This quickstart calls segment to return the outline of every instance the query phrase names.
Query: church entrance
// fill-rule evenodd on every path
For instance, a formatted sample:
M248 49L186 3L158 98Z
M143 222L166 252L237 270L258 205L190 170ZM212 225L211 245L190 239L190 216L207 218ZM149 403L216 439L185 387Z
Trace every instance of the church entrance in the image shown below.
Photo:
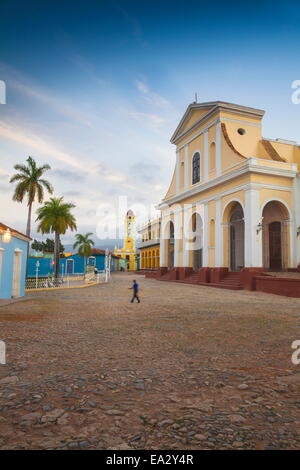
M230 224L230 267L231 271L240 271L244 266L244 215L242 207L238 202L233 207L231 212L230 221L229 226Z
M263 223L262 221L263 229L262 237L263 249L263 264L264 268L274 271L278 271L288 268L289 260L289 215L287 210L281 202L277 201L271 201L266 204L263 210Z
M282 265L281 242L281 222L273 222L269 224L269 247L270 265L270 269L275 270L282 270Z

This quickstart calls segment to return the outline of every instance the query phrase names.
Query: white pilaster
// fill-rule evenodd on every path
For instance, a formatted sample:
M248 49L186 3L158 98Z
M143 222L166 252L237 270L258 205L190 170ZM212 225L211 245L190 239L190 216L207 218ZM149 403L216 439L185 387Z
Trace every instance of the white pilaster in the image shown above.
M176 180L176 194L179 194L180 190L180 155L179 151L176 151L176 172L175 170L176 176L175 175Z
M250 189L245 191L245 211L244 215L245 223L245 267L263 267L262 250L262 229L257 234L257 227L259 223L262 223L260 207L260 197L259 190L255 189Z
M184 148L184 190L186 191L189 187L189 147L187 143Z
M216 176L220 176L221 174L221 122L218 122L216 125Z
M207 267L208 266L209 258L208 252L209 234L209 229L208 210L208 204L206 203L204 204L203 231L203 267Z
M160 267L166 267L167 265L165 258L166 252L166 245L164 237L164 234L165 230L163 230L163 219L161 224L160 239Z
M204 173L203 177L204 181L206 181L208 180L209 168L209 152L208 135L208 131L205 131L204 134L204 159L203 163Z
M292 267L297 267L300 262L300 233L297 237L297 230L300 225L300 207L299 203L300 199L300 176L295 176L293 183L293 206L294 210L293 219L293 223L290 231L291 233L291 249L293 246L292 254L294 255L291 258L293 265Z
M223 229L222 222L221 203L221 199L217 199L216 202L216 207L215 228L215 266L218 267L223 267Z

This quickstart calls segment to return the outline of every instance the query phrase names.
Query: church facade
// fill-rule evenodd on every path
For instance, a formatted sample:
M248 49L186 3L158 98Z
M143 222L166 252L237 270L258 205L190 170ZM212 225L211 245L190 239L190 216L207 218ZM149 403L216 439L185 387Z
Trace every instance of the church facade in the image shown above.
M298 167L300 163L300 147L293 141L265 139L262 135L263 110L219 101L204 103L193 103L189 105L171 139L176 148L176 165L170 186L159 207L161 211L160 244L160 268L169 270L175 268L179 271L190 270L197 271L204 267L222 271L280 271L298 267L300 260L300 180Z

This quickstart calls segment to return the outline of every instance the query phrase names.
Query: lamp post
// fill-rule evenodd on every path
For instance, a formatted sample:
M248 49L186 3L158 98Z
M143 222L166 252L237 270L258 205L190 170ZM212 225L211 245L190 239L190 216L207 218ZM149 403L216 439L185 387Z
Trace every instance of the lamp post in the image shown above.
M38 260L36 263L36 288L38 288L38 274L40 263Z

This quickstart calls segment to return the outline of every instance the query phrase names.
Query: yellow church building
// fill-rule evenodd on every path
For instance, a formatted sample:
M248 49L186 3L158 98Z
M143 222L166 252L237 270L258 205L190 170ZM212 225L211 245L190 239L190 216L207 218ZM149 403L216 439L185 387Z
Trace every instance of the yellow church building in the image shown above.
M123 244L123 248L119 249L115 247L114 254L120 257L125 260L126 267L127 271L136 271L136 259L135 236L136 231L135 227L136 219L135 215L132 210L128 210L126 214L125 221L125 231Z
M300 147L296 142L280 139L267 139L262 136L263 110L220 101L201 103L193 103L189 105L171 139L176 148L176 162L173 177L167 193L159 206L161 213L160 242L160 273L172 270L174 279L180 279L192 272L202 271L204 267L211 271L212 278L219 281L225 273L245 271L278 271L296 268L300 261L300 183L299 175Z

